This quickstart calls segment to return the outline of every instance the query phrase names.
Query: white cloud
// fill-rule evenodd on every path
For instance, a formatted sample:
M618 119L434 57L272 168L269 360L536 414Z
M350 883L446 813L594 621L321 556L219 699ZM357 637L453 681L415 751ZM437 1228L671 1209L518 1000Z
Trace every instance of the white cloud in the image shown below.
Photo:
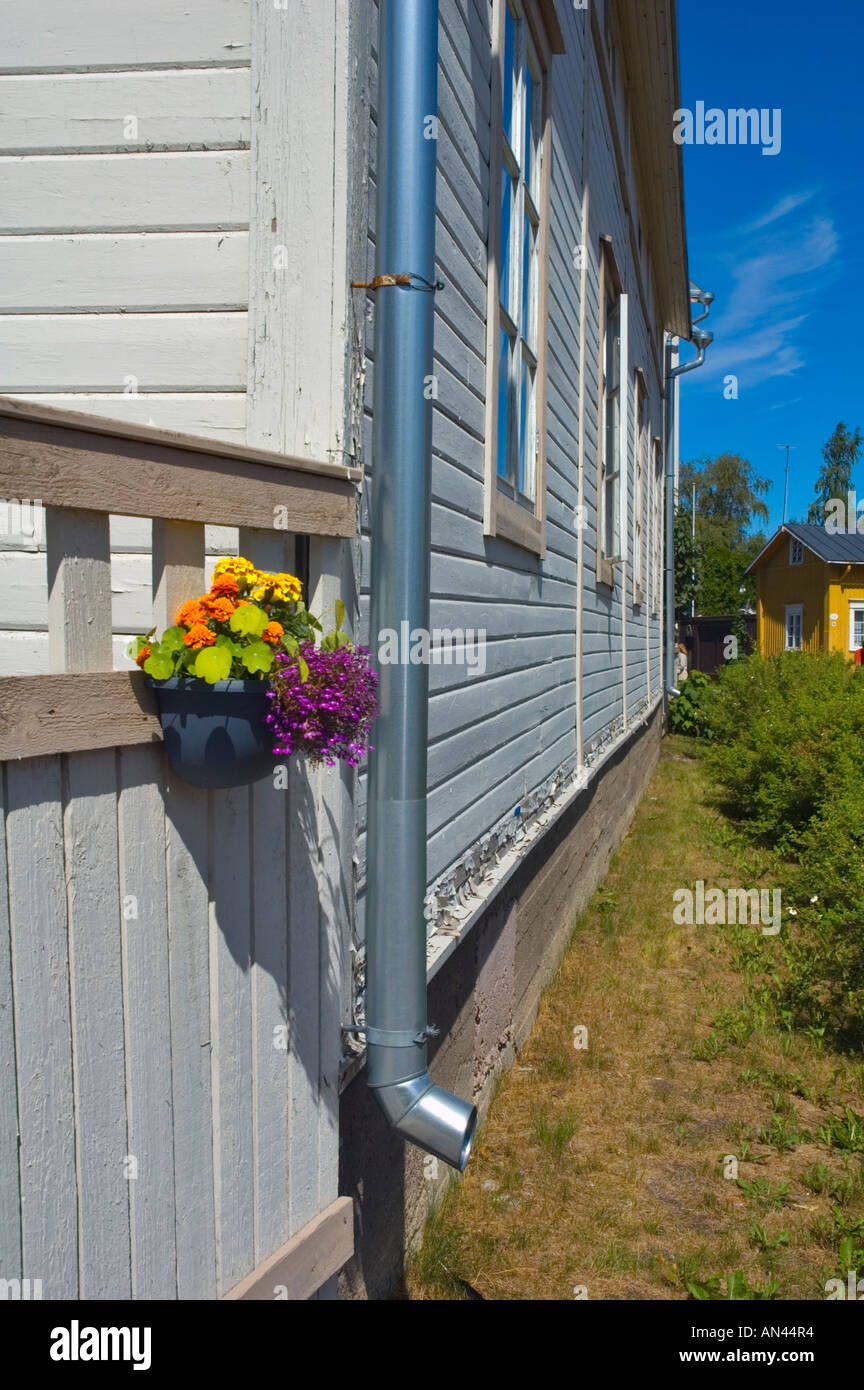
M827 215L792 217L792 213L811 199L809 193L786 197L754 225L729 237L741 247L738 255L726 253L734 282L727 302L709 325L715 333L715 343L708 355L699 385L705 386L730 373L738 376L742 387L752 387L775 377L791 376L805 366L799 331L809 316L809 304L823 288L839 248L839 238L833 222Z
M780 220L810 200L814 197L814 190L788 195L781 199L765 214L754 222L742 228L742 232L747 234L762 230L766 227Z

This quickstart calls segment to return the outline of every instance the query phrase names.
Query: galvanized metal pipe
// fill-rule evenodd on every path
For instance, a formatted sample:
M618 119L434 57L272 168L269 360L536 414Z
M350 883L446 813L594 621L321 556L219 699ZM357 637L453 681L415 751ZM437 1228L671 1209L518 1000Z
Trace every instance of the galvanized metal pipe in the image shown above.
M434 293L423 284L434 284L438 0L380 0L376 275L413 275L413 286L391 285L377 289L374 352L375 361L371 528L371 639L376 651L380 633L429 629L430 507ZM476 1108L432 1083L426 1063L426 826L428 665L403 660L379 666L380 711L369 768L366 935L367 961L367 1080L391 1125L407 1139L461 1170L466 1165L476 1122Z

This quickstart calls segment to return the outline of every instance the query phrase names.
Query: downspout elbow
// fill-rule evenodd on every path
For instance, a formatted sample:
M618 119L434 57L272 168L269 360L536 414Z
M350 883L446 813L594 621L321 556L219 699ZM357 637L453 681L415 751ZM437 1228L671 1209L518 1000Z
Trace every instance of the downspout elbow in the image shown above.
M402 1137L462 1172L467 1165L477 1123L476 1107L433 1083L427 1070L409 1079L376 1086L370 1086L391 1128Z

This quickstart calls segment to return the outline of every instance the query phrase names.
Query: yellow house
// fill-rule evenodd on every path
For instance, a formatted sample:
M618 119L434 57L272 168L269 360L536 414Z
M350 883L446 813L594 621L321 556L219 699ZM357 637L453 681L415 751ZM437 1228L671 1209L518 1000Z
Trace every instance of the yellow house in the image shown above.
M864 645L864 534L830 534L824 526L792 523L783 524L747 569L756 579L759 650L764 657L785 649L798 649L838 651L850 656Z

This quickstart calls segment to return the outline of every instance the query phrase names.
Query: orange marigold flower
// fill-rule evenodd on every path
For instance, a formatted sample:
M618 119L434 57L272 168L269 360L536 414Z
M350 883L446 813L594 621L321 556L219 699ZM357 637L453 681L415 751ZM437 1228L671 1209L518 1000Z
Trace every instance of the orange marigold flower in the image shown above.
M151 647L149 643L146 643L138 653L135 659L137 666L142 667L149 656L151 651Z
M277 621L270 621L262 634L263 640L271 644L275 644L279 642L284 634L284 627Z
M233 574L226 572L214 576L211 586L211 594L215 596L235 597L239 592L239 585L237 579Z
M230 597L226 596L206 597L202 602L207 614L216 621L224 623L228 621L236 606Z
M177 625L191 628L195 624L206 623L207 613L200 599L186 601L176 614L175 621Z
M216 635L202 622L195 622L185 635L183 640L186 645L196 650L215 644Z

